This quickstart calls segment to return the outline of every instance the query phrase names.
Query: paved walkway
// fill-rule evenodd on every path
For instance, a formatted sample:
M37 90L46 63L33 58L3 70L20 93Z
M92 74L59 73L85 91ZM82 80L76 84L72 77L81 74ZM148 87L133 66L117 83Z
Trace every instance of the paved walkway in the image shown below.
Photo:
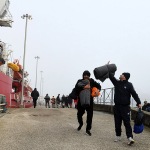
M0 117L0 149L5 150L130 150L128 149L135 150L150 150L150 131L147 127L142 134L138 135L133 135L136 142L133 146L128 146L127 141L123 127L122 141L118 142L114 142L114 129L113 116L110 114L99 112L94 112L92 134L91 138L85 134L86 115L84 115L84 125L80 132L75 129L79 126L78 125L76 117L76 109L72 108L53 108L47 109L43 107L36 107L38 108L16 109L9 109L9 113L5 114L4 116Z

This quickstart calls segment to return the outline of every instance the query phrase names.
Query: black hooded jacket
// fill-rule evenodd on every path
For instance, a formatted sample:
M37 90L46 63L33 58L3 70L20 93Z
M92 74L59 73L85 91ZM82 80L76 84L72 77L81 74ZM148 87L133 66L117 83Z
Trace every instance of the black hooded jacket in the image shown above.
M124 81L117 80L114 76L110 75L109 77L111 81L115 87L114 100L115 105L122 105L127 106L125 105L130 105L130 100L131 96L133 97L137 104L137 105L140 104L141 104L141 102L138 96L138 95L134 89L133 85L131 85L133 84L127 81L129 80L122 80Z
M80 93L83 89L83 87L79 87L78 84L78 83L83 81L85 79L79 79L76 84L74 89L72 91L70 95L69 96L73 99L77 99L77 96L78 98ZM95 81L93 80L95 79L90 78L90 83L91 91L93 87L95 87L99 89L100 91L101 89L101 85ZM91 105L93 102L93 98L92 95L90 99L92 100L90 100L91 102L90 101ZM80 104L80 101L79 102Z
M31 94L31 97L34 99L38 99L39 95L39 92L38 91L34 89Z

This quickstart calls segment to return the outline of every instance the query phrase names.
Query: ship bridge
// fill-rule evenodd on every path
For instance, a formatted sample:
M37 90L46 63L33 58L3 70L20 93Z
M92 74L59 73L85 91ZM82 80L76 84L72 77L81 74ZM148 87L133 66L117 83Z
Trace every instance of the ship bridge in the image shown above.
M12 25L13 20L12 22L12 16L10 12L9 11L9 7L10 1L8 0L0 0L0 26L7 27L11 27Z

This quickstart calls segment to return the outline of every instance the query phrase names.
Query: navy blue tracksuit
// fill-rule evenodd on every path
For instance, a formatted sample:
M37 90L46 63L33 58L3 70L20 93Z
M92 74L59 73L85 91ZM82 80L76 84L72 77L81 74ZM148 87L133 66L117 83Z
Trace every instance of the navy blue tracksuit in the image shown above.
M126 131L127 138L132 137L133 139L132 129L130 123L130 101L131 95L137 103L137 105L142 103L141 102L136 92L133 87L132 83L128 82L128 80L122 80L124 81L118 80L113 76L110 75L109 77L115 88L114 101L115 105L114 106L114 116L115 126L116 136L121 136L121 129L122 121L123 121Z

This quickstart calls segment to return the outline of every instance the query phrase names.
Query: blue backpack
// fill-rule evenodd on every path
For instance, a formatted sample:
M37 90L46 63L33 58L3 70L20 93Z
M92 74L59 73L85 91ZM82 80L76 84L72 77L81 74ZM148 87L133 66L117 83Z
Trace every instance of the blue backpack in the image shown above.
M139 108L139 109L134 120L134 123L133 132L137 134L142 133L144 129L144 124L143 126L144 118L144 114L141 110L141 108Z

